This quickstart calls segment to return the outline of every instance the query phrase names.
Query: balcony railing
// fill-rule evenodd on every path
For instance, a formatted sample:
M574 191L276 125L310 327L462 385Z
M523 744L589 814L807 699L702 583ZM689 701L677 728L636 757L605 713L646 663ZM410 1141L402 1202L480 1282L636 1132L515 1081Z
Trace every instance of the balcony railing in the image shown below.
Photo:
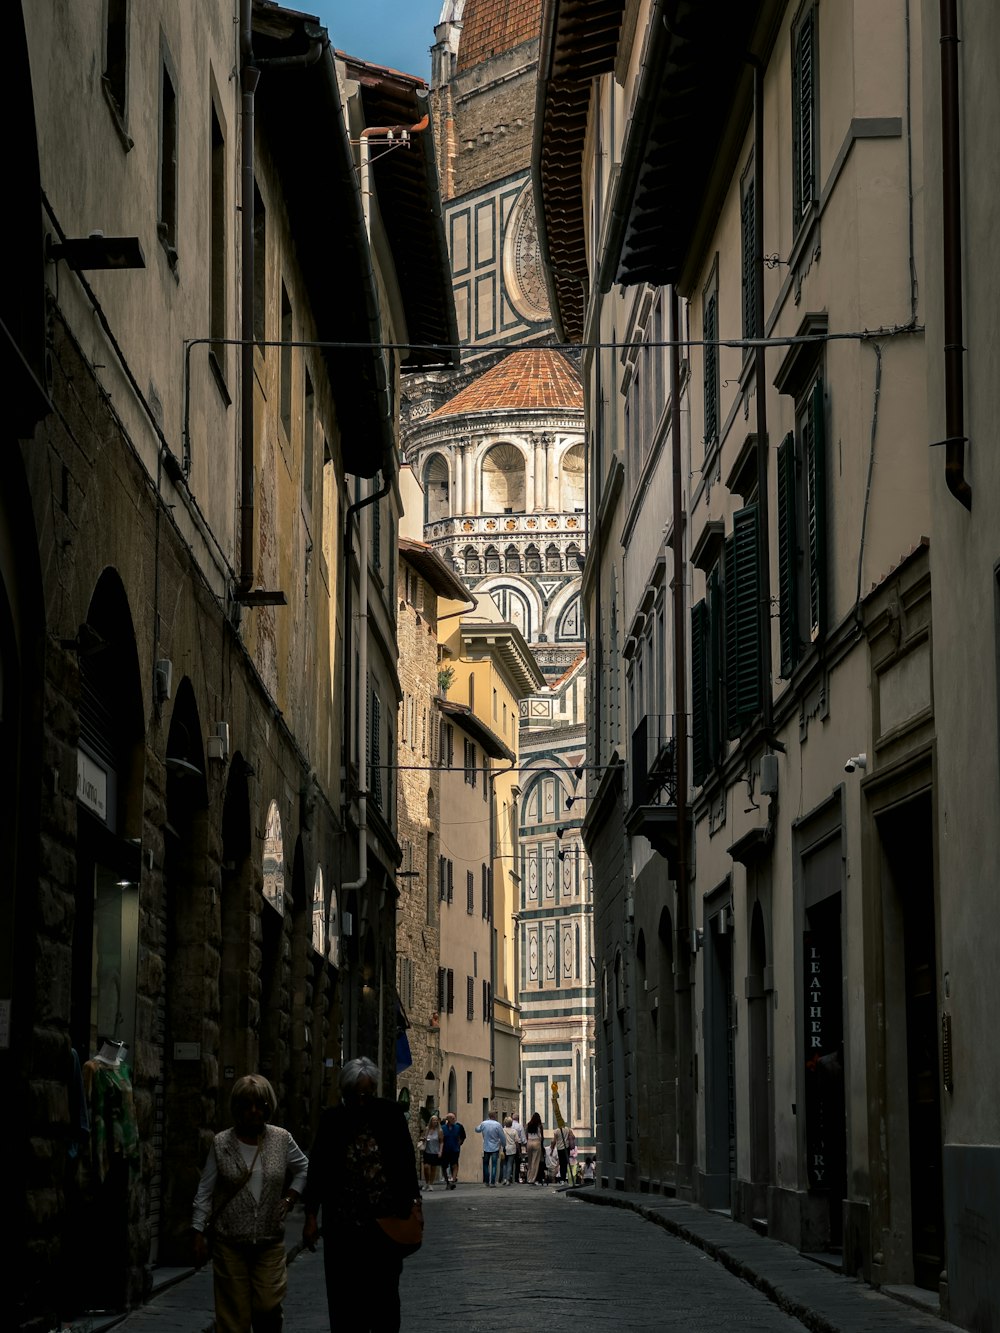
M677 812L677 756L672 716L648 714L642 717L632 733L630 776L631 797L626 822L629 834L645 836L657 852L666 857L671 868L678 852L679 832Z

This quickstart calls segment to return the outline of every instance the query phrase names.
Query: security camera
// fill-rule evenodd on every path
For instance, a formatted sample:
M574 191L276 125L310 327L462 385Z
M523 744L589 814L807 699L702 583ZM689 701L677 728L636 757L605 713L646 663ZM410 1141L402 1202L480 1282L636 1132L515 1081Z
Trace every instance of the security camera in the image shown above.
M867 754L863 752L848 759L844 767L846 773L852 773L857 769L864 771L867 769Z

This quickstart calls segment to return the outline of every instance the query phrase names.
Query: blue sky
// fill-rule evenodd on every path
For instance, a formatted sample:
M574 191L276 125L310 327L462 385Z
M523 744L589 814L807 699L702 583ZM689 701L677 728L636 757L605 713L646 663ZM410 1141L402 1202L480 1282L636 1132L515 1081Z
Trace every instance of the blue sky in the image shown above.
M303 3L294 7L317 14L328 29L334 46L366 61L387 66L428 79L430 72L429 50L434 40L433 30L442 10L442 0L313 0L313 4Z

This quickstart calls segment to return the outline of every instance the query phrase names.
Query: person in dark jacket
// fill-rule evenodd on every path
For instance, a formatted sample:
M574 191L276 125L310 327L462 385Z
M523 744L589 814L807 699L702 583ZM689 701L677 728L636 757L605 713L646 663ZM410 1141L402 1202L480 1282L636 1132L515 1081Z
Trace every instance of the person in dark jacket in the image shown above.
M394 1333L400 1328L399 1280L403 1262L399 1247L385 1235L375 1219L390 1216L408 1218L414 1201L419 1199L419 1187L413 1146L404 1115L397 1103L377 1097L379 1070L372 1061L363 1057L346 1063L341 1074L341 1104L325 1111L320 1120L302 1200L306 1212L302 1243L314 1250L319 1233L319 1214L322 1213L324 1262L331 1329L343 1317L343 1296L365 1274L367 1292L355 1307L352 1329Z

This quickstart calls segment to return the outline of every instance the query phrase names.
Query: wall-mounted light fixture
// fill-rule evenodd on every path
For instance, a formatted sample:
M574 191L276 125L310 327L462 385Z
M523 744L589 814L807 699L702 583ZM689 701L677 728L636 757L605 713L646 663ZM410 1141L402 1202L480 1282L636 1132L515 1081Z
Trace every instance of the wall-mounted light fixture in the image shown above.
M172 694L172 663L170 659L163 658L156 661L154 672L154 690L156 701L161 704L169 700Z
M46 239L46 257L51 263L63 259L73 270L145 269L145 261L139 238L134 236L105 236L102 231L96 230L81 238L67 238L61 242L53 240L50 234Z
M704 931L700 928L693 928L691 931L691 941L690 945L692 953L695 953L703 947L704 937Z

